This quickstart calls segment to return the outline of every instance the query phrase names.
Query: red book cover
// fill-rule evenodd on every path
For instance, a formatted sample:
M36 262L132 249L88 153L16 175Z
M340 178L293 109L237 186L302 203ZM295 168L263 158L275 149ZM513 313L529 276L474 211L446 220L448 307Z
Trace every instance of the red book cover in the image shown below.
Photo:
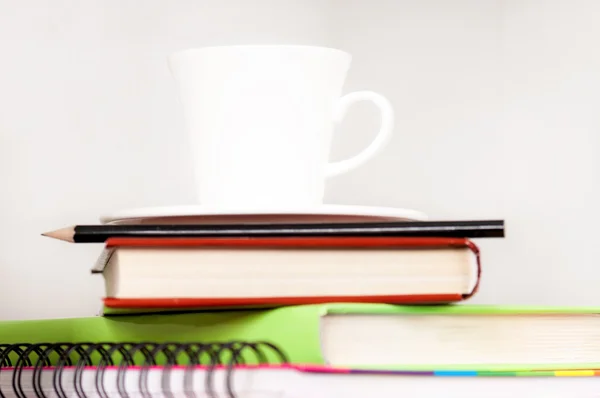
M331 302L359 302L405 304L438 304L462 301L473 295L478 290L481 271L481 265L479 249L471 240L460 238L353 237L292 237L270 238L112 238L106 241L106 249L110 251L120 247L186 247L273 248L346 248L350 249L365 248L396 248L400 249L425 248L465 247L471 250L476 260L477 272L477 280L472 291L467 294L401 295L387 296L351 296L335 297L331 296L317 297L275 297L253 298L141 298L104 298L104 306L111 308L133 308L148 309L171 308L176 309L216 307L269 307L291 305L317 304ZM96 267L95 272L101 272L101 268Z

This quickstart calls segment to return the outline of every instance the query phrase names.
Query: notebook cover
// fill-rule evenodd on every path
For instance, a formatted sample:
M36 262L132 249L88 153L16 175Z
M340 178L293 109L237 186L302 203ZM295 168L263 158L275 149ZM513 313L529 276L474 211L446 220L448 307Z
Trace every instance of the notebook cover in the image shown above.
M200 238L112 238L107 241L106 250L111 251L119 247L220 247L243 248L314 248L398 248L399 250L413 248L424 248L467 247L472 251L476 259L477 269L477 280L473 290L468 294L402 295L371 296L276 297L254 298L223 298L219 299L191 298L103 298L104 304L107 308L129 309L133 313L135 309L158 309L173 308L177 309L205 307L231 307L235 308L314 304L334 302L363 302L405 304L440 304L462 301L472 296L478 290L481 272L481 265L479 249L474 243L467 239L449 238L405 238L371 237L358 238L352 237L326 237L322 238L218 238L214 239ZM101 272L110 259L110 254L105 253L93 272Z
M192 313L132 315L0 322L0 344L21 343L63 342L176 341L182 342L197 341L267 341L276 345L286 352L291 362L298 364L324 365L320 344L320 317L329 314L442 314L455 315L520 314L524 315L541 314L600 314L600 307L537 307L465 305L422 306L397 306L385 304L324 304L286 307L268 310L222 311ZM409 366L399 365L391 370L430 371L512 371L600 369L600 358L597 363L553 365L541 364L489 364L478 367L471 365L423 366Z
M349 368L334 367L318 365L268 365L269 368L290 368L301 372L310 373L341 374L368 375L409 376L430 376L453 377L600 377L600 369L567 369L557 370L553 369L543 370L522 370L518 371L514 370L495 371L475 370L391 370L371 369Z

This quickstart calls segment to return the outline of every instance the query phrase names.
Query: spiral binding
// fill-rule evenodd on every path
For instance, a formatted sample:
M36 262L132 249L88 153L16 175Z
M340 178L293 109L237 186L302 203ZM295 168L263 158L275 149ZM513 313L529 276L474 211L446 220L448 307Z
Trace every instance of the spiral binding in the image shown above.
M52 381L55 394L60 398L64 398L68 396L61 381L64 367L74 367L74 392L78 397L87 398L82 385L83 370L92 367L96 370L95 377L95 388L98 395L103 398L111 397L104 389L104 374L107 366L116 367L117 391L121 397L128 397L125 387L125 375L129 366L139 365L138 389L143 397L151 397L147 385L148 370L152 366L161 365L161 389L164 396L173 396L170 392L170 371L173 366L185 366L183 380L185 397L194 397L193 370L195 366L206 366L205 391L210 398L217 398L213 378L217 366L226 366L226 384L225 388L229 398L235 398L232 376L236 365L244 365L247 351L253 353L257 364L268 364L267 352L275 355L280 363L289 363L286 354L275 345L264 341L255 342L232 341L228 342L199 343L153 342L116 342L94 343L90 342L72 343L0 344L0 374L4 368L12 368L12 396L27 398L22 385L24 367L33 369L31 382L36 397L47 398L41 386L42 371L52 371ZM7 398L0 386L0 398Z

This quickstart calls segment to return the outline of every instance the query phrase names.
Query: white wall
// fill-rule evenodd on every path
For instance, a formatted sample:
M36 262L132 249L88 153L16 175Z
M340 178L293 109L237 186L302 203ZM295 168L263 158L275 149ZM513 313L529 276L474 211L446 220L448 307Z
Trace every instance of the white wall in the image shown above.
M503 24L503 139L500 146L504 155L504 170L499 174L505 214L510 223L510 238L501 262L496 263L492 274L500 279L501 283L485 282L489 292L482 297L493 299L501 295L501 289L511 293L509 300L559 304L600 304L600 281L598 233L600 186L600 51L600 28L597 17L600 11L600 3L592 0L538 2L513 0L506 3ZM500 277L503 267L520 273L520 278Z
M484 266L481 290L471 302L570 305L600 305L600 281L598 233L600 184L600 25L596 22L600 11L600 1L474 0L385 0L372 2L336 0L336 44L355 54L355 61L347 89L372 87L391 97L398 115L397 135L385 153L365 167L331 182L328 200L413 207L426 211L433 218L505 218L507 225L506 240L480 240ZM370 137L362 131L373 129L365 109L354 125L347 126L347 140L340 134L334 150L339 157L357 150Z
M73 224L96 223L100 214L131 207L192 203L194 199L190 162L174 85L166 64L166 57L170 52L187 47L258 42L325 45L328 26L326 8L321 1L237 0L174 1L96 0L83 2L75 0L29 0L14 2L0 0L0 178L2 184L0 202L0 319L12 319L92 315L98 311L102 292L101 278L90 276L90 268L102 247L97 245L71 245L40 237L41 232Z
M100 213L131 207L190 203L194 199L187 151L174 86L166 66L166 54L181 48L219 44L270 43L333 45L353 53L354 61L345 90L372 89L390 97L397 112L397 135L379 158L350 174L330 180L326 201L417 208L436 218L506 218L508 239L480 241L485 269L481 292L472 302L562 304L600 304L598 258L593 225L600 220L599 195L600 55L600 25L593 21L600 7L597 1L471 0L404 0L186 1L74 1L29 0L20 2L0 1L0 180L3 194L0 198L0 300L0 319L14 319L92 315L98 310L102 282L88 273L101 247L94 245L71 245L39 237L40 232L70 224L95 223ZM368 142L377 126L372 108L356 105L336 136L333 158L351 155Z

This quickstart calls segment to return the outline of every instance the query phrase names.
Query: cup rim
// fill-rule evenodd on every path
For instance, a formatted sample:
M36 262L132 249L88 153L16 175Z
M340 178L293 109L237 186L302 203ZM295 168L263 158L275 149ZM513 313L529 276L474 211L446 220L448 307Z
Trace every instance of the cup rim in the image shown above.
M248 45L241 44L237 45L219 45L191 48L183 49L172 52L169 56L170 59L187 55L200 54L198 53L217 51L235 50L244 49L280 49L285 48L290 49L307 50L321 52L325 51L338 53L351 59L352 58L351 54L343 50L337 48L324 46L298 45L272 44L256 44Z

